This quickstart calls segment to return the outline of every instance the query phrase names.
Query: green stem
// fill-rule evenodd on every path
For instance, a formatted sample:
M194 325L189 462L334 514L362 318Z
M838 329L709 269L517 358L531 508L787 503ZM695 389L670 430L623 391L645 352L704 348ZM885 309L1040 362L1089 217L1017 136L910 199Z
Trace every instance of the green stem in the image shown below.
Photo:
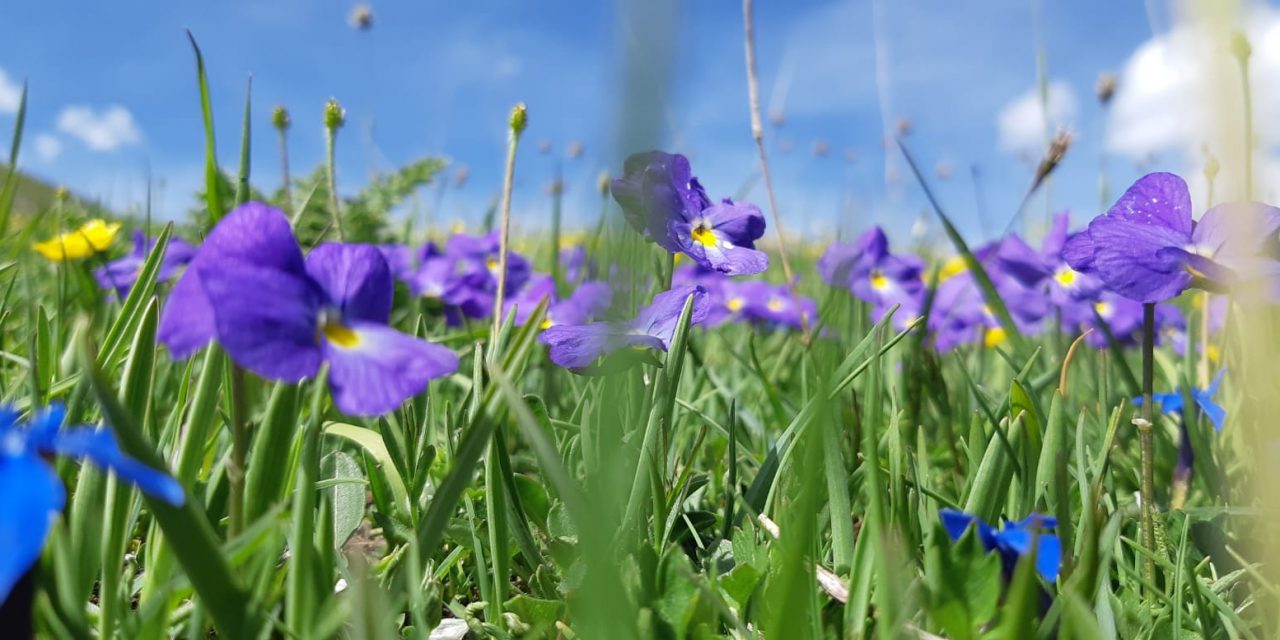
M498 336L502 320L502 310L506 293L507 268L509 248L510 211L515 162L520 137L525 125L525 108L522 102L513 109L509 127L508 149L506 160L501 204L500 239L497 289L494 304L491 340Z
M339 208L339 200L336 181L335 144L337 132L336 127L327 127L326 132L326 164L329 193L329 203L334 227L340 241L345 241L345 233Z
M1156 577L1156 568L1153 554L1156 547L1154 526L1155 510L1154 500L1153 439L1153 401L1155 307L1154 303L1146 303L1143 307L1142 384L1143 399L1142 416L1138 426L1140 441L1141 467L1141 531L1142 545L1150 552L1144 555L1143 574L1146 584L1154 586ZM1154 601L1155 593L1147 593L1148 602Z
M556 174L551 189L552 200L551 219L551 273L557 294L563 291L564 285L562 278L560 261L561 241L561 228L563 181L561 167L557 164Z
M288 209L289 214L292 215L294 207L292 198L287 139L287 130L281 126L278 131L281 167L281 177L284 202Z

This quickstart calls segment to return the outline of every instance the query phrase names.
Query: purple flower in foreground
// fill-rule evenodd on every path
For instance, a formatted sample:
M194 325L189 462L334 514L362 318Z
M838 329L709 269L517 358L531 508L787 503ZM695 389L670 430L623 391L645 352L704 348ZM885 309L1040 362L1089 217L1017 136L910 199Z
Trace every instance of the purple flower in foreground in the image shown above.
M135 230L132 237L133 247L129 254L108 263L94 271L95 279L101 288L115 290L119 299L124 299L137 279L151 250L154 246L154 240L148 239L141 230ZM177 236L172 236L168 243L156 277L157 282L167 281L176 276L178 271L192 260L196 253L196 248Z
M102 469L113 471L120 479L135 485L145 493L174 506L181 506L186 499L182 486L163 472L149 467L122 453L111 430L86 427L64 429L65 407L55 404L36 414L25 428L18 424L18 410L8 406L0 407L0 538L4 551L0 559L0 604L7 599L13 587L38 559L53 521L65 504L65 487L46 456L61 456L86 459Z
M1143 303L1157 302L1175 297L1188 287L1223 288L1243 280L1259 278L1272 282L1280 275L1276 262L1257 257L1280 228L1280 210L1260 203L1230 203L1212 207L1197 224L1193 219L1189 192L1183 179L1171 173L1152 173L1137 180L1107 213L1092 220L1087 230L1072 237L1064 248L1064 258L1077 271L1094 274L1110 289L1124 296ZM1275 288L1268 286L1268 293L1275 294Z
M260 202L238 207L216 226L171 295L163 311L158 336L177 358L185 357L215 338L236 363L265 378L293 382L316 375L322 363L329 363L329 385L336 407L351 415L377 415L396 409L404 400L423 391L430 380L454 372L459 359L450 349L406 335L388 326L393 289L391 271L378 249L370 245L322 244L304 259L283 213Z
M755 205L734 202L727 198L718 203L712 202L691 172L687 158L682 155L654 151L630 156L624 164L624 176L613 181L612 192L631 226L672 253L683 252L701 266L731 275L753 275L768 269L768 255L755 249L754 244L764 233L766 220Z
M558 365L573 370L585 369L602 357L626 347L667 351L686 301L693 297L690 324L695 325L704 322L709 308L706 289L698 285L673 289L657 295L650 305L641 310L635 319L625 322L599 322L583 325L559 325L548 328L539 336L539 340L550 347L550 359Z

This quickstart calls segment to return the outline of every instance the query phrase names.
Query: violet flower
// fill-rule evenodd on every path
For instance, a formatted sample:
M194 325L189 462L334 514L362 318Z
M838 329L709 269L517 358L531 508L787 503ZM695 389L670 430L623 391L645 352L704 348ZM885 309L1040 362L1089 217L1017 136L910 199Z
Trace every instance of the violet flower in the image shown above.
M1143 304L1171 299L1192 286L1219 290L1245 279L1264 278L1269 282L1280 278L1280 270L1274 262L1258 256L1280 228L1280 210L1260 203L1231 203L1212 207L1198 223L1192 220L1192 204L1185 180L1171 173L1151 173L1134 183L1107 213L1092 220L1087 230L1073 237L1064 248L1064 257L1075 270L1096 275L1113 291ZM1268 287L1268 292L1274 294L1276 287Z
M1064 212L1054 216L1053 223L1042 243L1041 249L1037 251L1016 235L1009 236L1002 242L996 255L1003 271L1026 287L1038 290L1048 287L1050 301L1058 308L1071 306L1080 301L1093 298L1101 289L1103 283L1094 276L1074 270L1063 257L1063 248L1068 240L1069 215Z
M267 379L296 381L315 376L323 362L329 365L328 383L336 406L346 414L367 416L387 413L426 388L430 380L455 372L459 358L449 349L402 333L388 326L393 291L391 271L378 249L370 245L320 244L304 259L283 212L256 201L235 208L214 230L174 289L162 313L158 337L178 359L186 357L215 338L237 364Z
M539 340L550 347L549 354L551 360L558 365L576 371L584 370L602 357L624 348L668 350L686 300L693 298L690 325L700 324L705 320L708 310L707 291L699 285L673 289L656 295L651 304L641 310L635 319L624 322L598 322L582 325L558 325L548 328L539 336Z
M62 481L48 460L47 456L61 456L88 460L100 468L114 472L118 478L136 486L145 493L174 506L181 506L185 500L184 490L178 482L162 471L151 468L122 453L111 430L86 427L64 429L65 406L56 403L34 415L25 427L18 424L19 411L10 406L0 406L0 539L5 547L0 563L0 604L6 600L14 586L39 558L52 523L65 504L66 496Z
M139 275L154 244L154 240L147 238L141 230L135 230L132 235L133 247L129 254L110 262L94 271L95 280L101 288L113 290L122 301L128 294ZM192 260L196 253L196 248L177 236L171 236L159 266L156 278L157 283L167 281L176 276L178 272Z
M817 264L824 281L833 286L848 288L857 298L876 304L907 295L913 295L923 289L922 275L925 263L917 257L910 255L894 255L890 253L888 239L881 228L875 227L861 235L853 244L832 243Z
M768 255L755 249L754 242L764 235L765 225L763 214L754 205L734 202L727 198L718 203L712 202L691 172L687 158L682 155L653 151L630 156L624 164L624 176L614 180L611 191L631 226L672 253L683 252L700 265L730 275L750 275L764 272L769 265Z

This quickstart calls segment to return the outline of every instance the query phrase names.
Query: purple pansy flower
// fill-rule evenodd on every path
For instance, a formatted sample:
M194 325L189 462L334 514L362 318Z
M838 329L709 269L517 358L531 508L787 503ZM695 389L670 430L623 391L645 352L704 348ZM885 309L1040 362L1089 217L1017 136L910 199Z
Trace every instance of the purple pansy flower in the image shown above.
M86 427L64 429L65 407L55 404L35 414L25 428L18 423L19 412L11 406L0 406L0 538L5 548L0 557L0 604L6 600L14 586L39 558L52 523L65 504L65 487L46 456L58 456L86 459L102 469L114 472L118 478L136 486L145 493L174 506L181 506L185 501L184 490L178 482L163 472L149 467L122 453L111 430Z
M1063 248L1068 240L1069 215L1064 212L1054 216L1053 223L1038 252L1016 235L1009 236L1002 242L996 255L1003 271L1026 287L1037 290L1048 287L1050 301L1059 308L1074 306L1078 301L1092 299L1100 290L1103 284L1096 277L1073 269L1063 257Z
M749 320L767 325L800 328L816 316L816 306L811 299L792 295L787 286L771 284L763 281L749 281L736 283L729 307Z
M1096 274L1112 291L1137 301L1147 303L1170 299L1193 285L1214 288L1228 286L1241 278L1275 278L1277 269L1272 261L1259 259L1258 255L1280 227L1280 210L1260 203L1235 203L1219 205L1209 210L1198 223L1193 221L1190 196L1185 180L1171 173L1151 173L1135 182L1107 213L1094 219L1087 230L1073 237L1064 248L1064 258L1077 271Z
M881 228L875 227L866 232L851 244L834 243L828 246L818 264L819 271L825 281L831 285L847 288L858 298L875 304L916 294L923 289L922 275L925 263L917 257L910 255L894 255L890 253L888 239Z
M768 266L768 255L754 248L754 242L764 235L765 225L763 214L754 205L734 202L727 198L717 203L712 202L691 172L688 160L682 155L653 151L629 156L624 165L624 175L613 182L612 192L630 225L672 253L683 252L701 266L732 275L750 275L763 272Z
M298 381L315 375L324 361L329 364L329 385L336 407L351 415L378 415L395 409L407 398L423 391L430 380L455 372L459 359L450 349L401 333L387 325L393 294L391 271L378 249L370 245L322 244L304 258L282 212L262 203L248 203L237 208L219 223L179 282L162 313L159 338L180 359L215 338L236 363L269 380Z
M504 317L512 308L516 309L515 321L518 326L527 322L529 314L545 299L548 303L546 315L542 323L543 329L558 325L578 325L587 323L594 317L608 308L612 300L611 288L603 282L593 281L584 282L567 298L560 300L556 294L555 283L550 275L537 275L526 286L504 304Z
M625 322L597 322L584 325L559 325L548 328L539 336L539 340L550 347L549 356L554 363L571 370L584 370L599 358L626 347L667 351L686 301L693 297L690 324L695 325L704 322L709 308L706 290L698 285L673 289L656 295L651 304L641 310L635 319Z
M147 238L141 230L135 230L132 237L133 247L129 254L108 263L94 271L95 279L101 288L114 290L120 299L124 299L138 277L151 250L154 246L154 240ZM157 273L156 282L165 282L176 276L178 271L192 260L196 253L196 248L177 236L171 236Z

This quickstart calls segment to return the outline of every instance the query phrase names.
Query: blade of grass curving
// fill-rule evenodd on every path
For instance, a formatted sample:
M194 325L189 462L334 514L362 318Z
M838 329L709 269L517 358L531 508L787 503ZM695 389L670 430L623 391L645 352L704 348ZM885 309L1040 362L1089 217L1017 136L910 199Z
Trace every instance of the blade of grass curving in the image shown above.
M251 114L252 74L246 80L246 93L243 119L238 176L235 195L235 201L237 205L247 202L250 196L251 148Z
M168 223L156 238L154 244L135 281L124 301L118 315L103 339L97 362L98 366L108 373L113 372L120 358L127 338L135 334L140 317L148 303L155 293L156 281L165 252L173 231L173 223Z
M183 507L173 507L162 501L144 495L148 508L164 532L174 553L200 597L201 604L208 612L220 634L229 637L253 637L263 625L261 615L239 583L221 552L212 528L205 516L201 504L189 496ZM79 345L81 365L103 412L104 417L115 433L123 452L153 468L165 468L164 461L145 439L135 419L119 400L92 356L85 331Z
M379 467L383 472L396 498L397 506L408 516L410 504L408 493L404 480L393 461L384 441L377 432L367 428L351 424L335 422L326 422L323 427L323 432L327 435L339 437L358 445L376 460Z
M219 222L226 211L222 198L220 180L220 171L216 158L216 146L213 115L207 73L202 53L191 31L187 30L187 35L196 59L196 68L205 138L205 199L210 219L210 226Z
M933 210L940 220L948 237L957 251L962 257L980 290L986 303L993 313L1017 353L1026 353L1029 346L1013 320L1012 316L986 270L970 249L968 245L941 207L927 181L901 138L895 138L896 142L923 191Z

